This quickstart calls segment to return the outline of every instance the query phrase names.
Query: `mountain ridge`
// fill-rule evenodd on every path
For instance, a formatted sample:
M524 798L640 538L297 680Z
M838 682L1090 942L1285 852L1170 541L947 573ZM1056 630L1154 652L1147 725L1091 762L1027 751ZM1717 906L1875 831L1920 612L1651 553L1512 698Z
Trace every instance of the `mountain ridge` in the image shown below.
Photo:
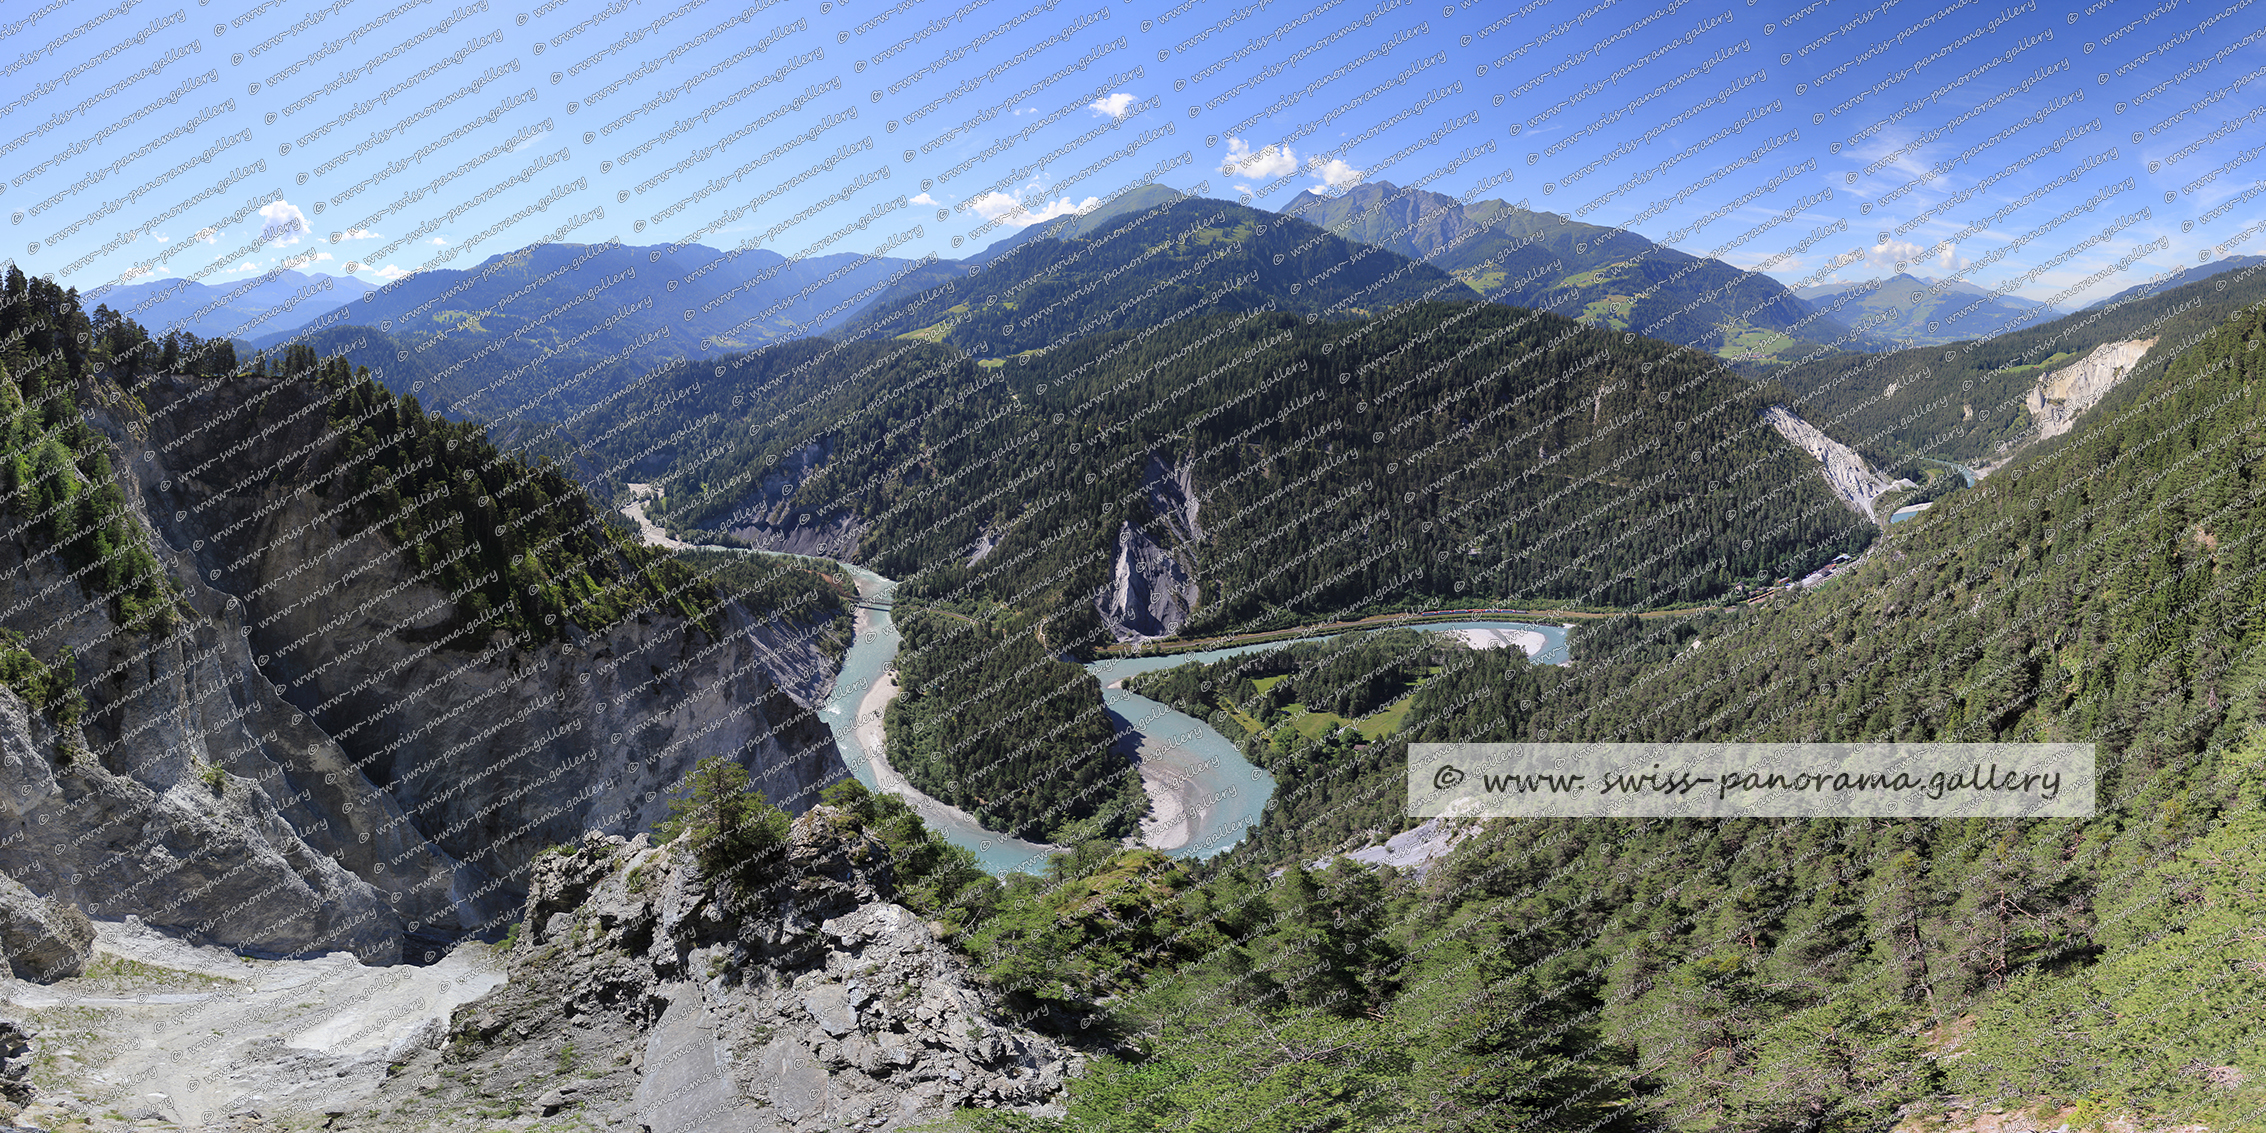
M1445 269L1496 302L1543 309L1725 355L1759 351L1772 357L1801 348L1790 344L1843 336L1845 328L1801 301L1773 278L1657 244L1635 232L1589 224L1499 200L1471 201L1381 180L1362 183L1329 198L1303 190L1280 211Z

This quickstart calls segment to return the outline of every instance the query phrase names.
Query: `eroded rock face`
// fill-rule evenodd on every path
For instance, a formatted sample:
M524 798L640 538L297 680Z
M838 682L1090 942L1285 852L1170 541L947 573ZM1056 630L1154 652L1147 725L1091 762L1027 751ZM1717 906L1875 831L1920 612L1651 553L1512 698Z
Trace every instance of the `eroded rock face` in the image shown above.
M36 654L65 651L75 658L89 706L80 724L64 728L0 688L0 870L40 895L110 920L132 914L182 935L269 955L350 951L375 964L397 960L403 928L381 892L355 871L375 861L353 835L383 822L388 807L327 788L324 778L347 770L348 759L256 673L241 623L176 557L165 558L194 615L169 637L124 633L66 577L60 564L13 541L0 540L0 594L34 595L53 586L43 621L9 618Z
M1199 542L1205 537L1199 522L1200 496L1195 486L1193 457L1186 458L1176 467L1168 467L1159 455L1151 452L1144 470L1144 489L1152 511L1165 520L1173 535L1182 542Z
M745 631L713 638L681 617L650 612L564 643L532 643L495 630L447 643L424 640L455 613L451 596L420 580L415 563L373 534L346 529L338 503L299 490L289 474L272 484L240 488L223 468L292 467L292 453L314 462L335 439L319 410L291 419L321 393L306 383L241 379L224 383L159 382L150 392L154 458L134 463L168 542L185 547L218 594L241 599L262 678L275 682L290 705L333 736L339 757L313 789L327 813L352 815L345 864L382 891L405 931L443 937L492 925L518 905L526 870L541 847L575 840L586 829L641 831L667 815L667 797L701 757L726 752L750 767L757 787L792 811L844 773L824 723L781 691L765 649ZM263 398L257 421L289 421L238 456L212 463L222 438L192 424L239 412ZM435 522L453 510L441 501Z
M1083 1056L1008 1020L999 1003L917 914L893 902L885 849L842 812L821 805L798 818L781 864L765 888L726 899L673 849L591 834L571 852L544 857L533 870L524 926L508 959L509 983L456 1013L446 1047L403 1069L363 1116L343 1118L334 1128L438 1128L477 1099L514 1099L528 1113L581 1109L596 1124L684 1132L894 1127L938 1118L957 1106L1012 1107L1052 1113L1065 1078L1081 1069ZM569 1051L590 1073L559 1073L560 1051Z
M853 560L870 525L854 513L841 512L814 516L806 523L799 514L782 513L779 522L762 522L733 527L729 532L761 550Z
M2089 409L2135 367L2157 340L2151 339L2104 343L2078 362L2046 375L2027 396L2026 405L2039 430L2040 440L2070 432L2079 416Z
M132 914L175 935L270 956L350 952L368 964L397 962L407 940L423 949L504 921L520 906L535 853L593 828L632 833L666 816L668 794L701 757L728 752L780 806L800 811L844 771L825 725L772 678L770 668L804 649L788 633L764 643L743 610L717 639L680 617L651 613L563 643L534 644L501 631L441 644L430 630L455 618L452 597L419 580L413 561L378 532L351 533L338 503L306 489L346 438L330 430L317 386L278 379L158 379L138 389L138 402L91 381L80 399L111 443L129 507L181 595L185 617L165 636L125 632L54 554L23 536L0 537L0 626L22 633L36 658L71 657L87 708L69 727L0 690L0 871L37 894L107 920ZM795 678L810 693L827 683L814 671Z
M1192 575L1197 549L1206 537L1198 519L1202 497L1195 484L1192 458L1170 466L1157 452L1149 452L1143 473L1143 490L1158 536L1128 522L1121 525L1111 582L1095 596L1096 611L1118 641L1137 641L1171 635L1187 623L1199 601L1200 587Z
M1855 511L1877 524L1885 523L1874 511L1873 501L1893 487L1890 481L1875 470L1855 451L1828 436L1811 424L1781 406L1771 406L1763 414L1765 420L1787 440L1819 461L1823 473L1832 491Z
M731 534L762 550L850 559L855 557L857 548L871 525L853 512L802 513L795 510L792 498L806 481L821 471L832 455L833 437L827 436L813 440L763 473L760 484L723 524Z
M1104 623L1120 641L1138 640L1169 635L1186 623L1196 603L1199 589L1185 567L1170 553L1129 522L1121 525L1111 583L1095 598L1095 606Z

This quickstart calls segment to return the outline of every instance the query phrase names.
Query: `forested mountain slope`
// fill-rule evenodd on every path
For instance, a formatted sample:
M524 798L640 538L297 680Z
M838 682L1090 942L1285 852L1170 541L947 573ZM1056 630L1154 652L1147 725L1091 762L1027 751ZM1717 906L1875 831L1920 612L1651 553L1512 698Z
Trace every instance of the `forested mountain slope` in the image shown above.
M968 935L995 978L1056 1011L1096 1011L1142 1041L1073 1084L1065 1120L1001 1119L1003 1128L1144 1130L1228 1112L1246 1129L1914 1129L1990 1113L2044 1127L2116 1119L2134 1128L2251 1129L2261 1109L2259 886L2266 832L2266 580L2257 546L2266 533L2266 304L2230 317L2136 389L2133 400L1894 531L1864 563L1832 585L1736 615L1604 623L1569 670L1532 666L1515 650L1410 652L1389 642L1313 652L1277 681L1328 684L1324 670L1426 675L1393 739L1274 763L1282 781L1265 826L1281 833L1349 811L1390 822L1399 810L1407 741L2074 740L2098 744L2100 812L2091 820L1492 820L1419 879L1338 862L1323 872L1281 863L1291 844L1266 837L1192 870L1097 846L1069 860L1059 881L1010 884L989 924ZM1178 700L1259 714L1275 696L1248 679L1282 667L1261 655L1160 675L1145 686Z
M1096 601L1121 563L1172 558L1197 593L1175 631L1263 628L1344 612L1444 600L1554 600L1644 607L1728 594L1739 580L1795 573L1864 546L1872 525L1833 498L1812 464L1760 420L1777 394L1697 352L1586 327L1559 316L1481 303L1425 303L1369 320L1314 322L1286 312L1192 313L1175 322L1097 335L995 366L919 341L805 345L707 365L678 381L655 380L645 408L605 407L590 426L605 442L576 458L667 482L666 517L689 527L736 530L767 545L786 545L798 530L854 532L859 560L907 583L906 595L984 595L1061 618L1059 640L1092 641ZM769 420L746 418L760 396L792 407ZM1100 614L1131 618L1110 599Z
M1277 698L1354 713L1412 694L1400 731L1364 750L1308 749L1286 762L1269 827L1398 805L1407 740L2088 739L2100 745L2102 813L2086 820L1488 821L1420 876L1339 861L1313 870L1266 838L1200 864L1093 840L1057 858L1044 876L984 877L924 832L904 804L844 788L791 832L756 808L737 835L812 855L820 819L852 854L823 869L786 871L811 896L846 906L842 877L878 878L985 978L986 1017L1084 1047L1088 1071L1067 1081L1059 1117L987 1107L958 1115L969 1128L1044 1130L1868 1130L1981 1126L2250 1129L2260 1111L2258 900L2266 702L2260 561L2264 307L2232 318L2141 384L2133 399L1890 534L1864 563L1830 586L1733 614L1609 621L1580 636L1571 670L1397 633L1249 661L1261 677L1205 687L1186 670L1149 686L1176 699L1213 695L1263 714ZM727 845L697 831L656 859L594 843L547 866L555 878L512 960L530 987L459 1011L449 1048L418 1063L450 1075L416 1091L461 1100L568 1074L565 1041L599 1019L679 1034L641 990L661 978L709 981L686 1002L804 1074L804 1052L851 1084L896 1065L811 1030L794 997L873 973L835 964L789 990L766 979L778 930L809 934L809 921L684 919L680 910L730 902L752 878ZM578 1094L666 1102L651 1057L640 1080L600 1067ZM844 915L827 930L845 955L912 946ZM403 1087L348 1127L390 1128L433 1110ZM544 1001L562 963L605 978ZM903 999L881 996L875 1017L897 1019ZM971 1049L955 1032L919 1049ZM555 1087L543 1111L583 1104ZM658 922L666 947L629 936Z
M1177 196L1141 210L1110 217L1091 227L1065 227L1062 238L1032 238L989 260L976 272L914 294L887 293L840 328L839 335L852 338L924 335L991 358L1056 346L1098 333L1157 325L1195 304L1228 312L1268 307L1332 315L1363 314L1420 298L1467 299L1474 293L1439 269L1375 247L1342 239L1304 222L1230 202Z

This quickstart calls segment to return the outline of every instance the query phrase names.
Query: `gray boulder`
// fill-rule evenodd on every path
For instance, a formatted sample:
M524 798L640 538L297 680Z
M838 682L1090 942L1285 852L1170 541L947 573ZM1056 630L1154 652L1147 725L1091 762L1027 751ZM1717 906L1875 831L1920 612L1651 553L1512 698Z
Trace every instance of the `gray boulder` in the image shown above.
M91 920L75 905L40 897L13 879L0 875L0 953L4 951L10 971L17 977L42 984L81 974L93 952L95 933Z

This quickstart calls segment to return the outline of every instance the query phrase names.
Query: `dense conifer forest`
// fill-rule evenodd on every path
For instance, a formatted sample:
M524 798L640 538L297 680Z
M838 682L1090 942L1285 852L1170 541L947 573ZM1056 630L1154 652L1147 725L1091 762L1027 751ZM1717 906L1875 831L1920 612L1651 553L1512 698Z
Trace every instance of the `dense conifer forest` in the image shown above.
M897 619L904 639L896 662L904 691L888 706L887 733L889 763L924 793L974 813L986 826L1036 840L1070 844L1131 834L1148 804L1136 774L1116 747L1116 727L1102 709L1100 682L1077 666L1054 657L1033 634L936 607L903 610Z
M1437 646L1402 730L1370 751L1327 750L1323 766L1271 763L1282 782L1259 839L1197 866L1095 843L1058 860L1057 877L1010 880L968 946L1032 1002L1122 1028L1136 1050L1077 1084L1064 1120L1001 1119L1016 1128L1426 1129L1430 1128L1871 1129L1967 1107L2007 1107L2081 1124L2123 1114L2149 1124L2246 1128L2266 1100L2243 1070L2256 1051L2261 796L2266 786L2266 668L2260 664L2261 387L2266 311L2253 307L2227 320L2103 417L1904 526L1832 584L1743 613L1593 623L1567 670L1534 666L1516 651ZM2091 740L2099 744L2102 810L2093 820L1490 821L1421 878L1339 861L1318 873L1293 861L1317 850L1294 835L1339 812L1394 826L1409 740ZM1163 671L1140 687L1231 721L1338 671L1359 678L1391 658L1393 634ZM1395 691L1357 678L1329 684L1353 706Z
M450 420L424 410L415 394L395 395L337 353L327 356L300 342L239 360L231 344L174 332L156 340L136 323L100 306L91 318L81 311L76 294L10 268L0 318L8 484L23 540L54 545L126 627L163 634L179 622L176 593L126 512L130 483L112 470L106 437L81 413L74 390L91 390L105 405L138 420L150 416L146 398L191 394L201 385L234 384L250 392L252 415L231 426L255 434L287 423L307 404L322 408L328 442L292 475L343 513L348 535L375 529L438 588L466 593L456 621L417 632L459 648L478 648L485 635L460 632L474 623L534 640L563 640L571 631L592 632L643 611L670 610L715 629L721 598L831 627L836 639L846 638L848 580L838 573L777 556L679 557L641 546L556 461L500 449L480 422ZM36 685L34 658L13 662L29 688Z
M916 341L805 344L699 366L647 395L669 409L606 407L596 462L609 468L638 454L674 484L664 515L682 529L747 530L762 522L790 529L852 515L865 523L861 561L907 583L907 596L980 592L1034 611L1063 608L1103 586L1125 524L1184 558L1204 596L1187 634L1286 626L1355 608L1372 613L1442 601L1547 600L1641 608L1730 595L1739 582L1801 573L1870 543L1875 526L1840 503L1756 414L1783 391L1739 377L1703 353L1493 304L1430 302L1368 321L1314 321L1286 312L1200 313L1150 329L1104 333L996 366ZM790 407L749 421L735 407L761 396ZM1168 483L1186 466L1195 498Z

